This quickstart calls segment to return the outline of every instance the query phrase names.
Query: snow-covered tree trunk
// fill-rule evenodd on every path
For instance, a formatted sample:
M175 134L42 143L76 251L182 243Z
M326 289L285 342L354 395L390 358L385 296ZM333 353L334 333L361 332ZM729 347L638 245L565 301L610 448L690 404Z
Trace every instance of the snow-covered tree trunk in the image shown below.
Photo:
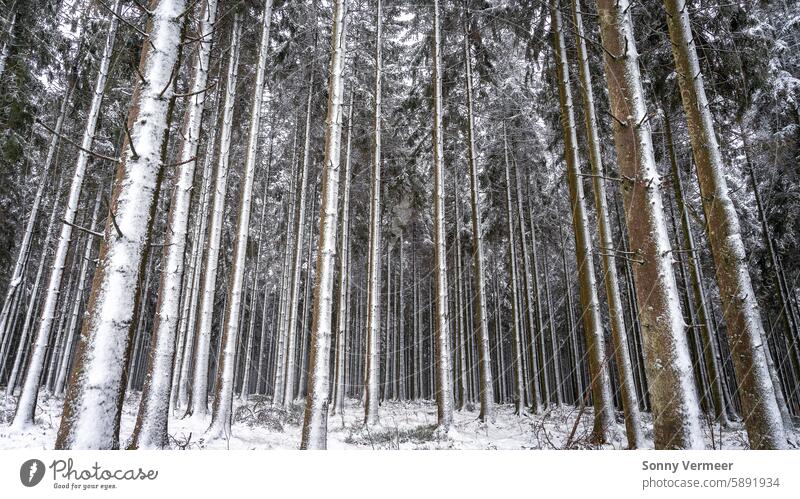
M185 337L181 354L180 369L178 376L175 408L188 408L192 379L191 370L196 334L196 325L199 308L198 299L200 295L201 279L206 273L201 272L209 218L209 209L211 204L213 163L216 140L216 133L212 131L208 135L205 152L201 186L200 204L195 216L198 218L198 225L193 242L193 258L191 263L193 270L193 280L191 284L191 294L185 298L189 301L189 310L181 325L180 335ZM217 89L212 116L209 123L217 124L219 113L222 89Z
M654 439L656 448L704 448L700 424L699 407L678 293L672 266L671 252L660 189L661 178L657 171L639 69L638 55L629 10L630 0L597 0L611 112L614 119L614 137L622 184L631 253L630 257L635 260L634 273L654 422Z
M295 239L293 235L295 214L297 210L297 177L298 173L296 162L297 142L299 119L296 117L293 137L289 197L289 201L286 205L286 230L284 259L280 291L281 295L279 307L279 318L277 326L277 334L275 350L275 371L272 403L276 405L282 405L283 401L285 368L286 364L285 348L287 329L288 302L291 267L292 248Z
M433 194L434 269L436 288L436 299L434 300L436 312L435 327L435 347L437 418L440 431L447 433L453 422L453 396L448 335L448 324L449 320L445 238L444 201L444 171L442 91L442 65L440 25L439 0L433 0L433 65L432 69L433 83L433 151L434 155L433 172L434 181Z
M241 30L241 14L237 11L233 18L227 66L226 83L216 169L211 201L211 217L208 228L202 280L198 300L197 323L195 329L194 352L194 367L190 411L194 420L199 422L205 420L208 414L208 372L210 360L211 333L221 240L230 161L234 106L236 97Z
M381 234L381 179L382 161L381 157L382 107L382 0L376 0L376 37L374 115L372 169L370 200L370 221L367 288L367 323L364 409L365 407L365 425L377 426L379 422L379 396L380 358L379 345L380 330Z
M478 367L480 378L480 407L479 420L484 421L494 421L494 391L491 367L490 346L484 264L481 203L474 133L472 64L472 58L467 30L468 26L465 21L464 28L464 42L465 74L467 94L467 131L472 221L473 243L473 274L475 289L475 319L478 343Z
M47 349L59 299L64 269L71 240L72 232L81 192L92 145L107 81L116 32L117 23L116 17L112 16L91 100L81 144L71 182L69 196L62 219L63 223L53 261L48 285L45 292L43 308L29 365L13 422L13 426L18 429L32 423ZM119 0L115 8L117 13L120 6Z
M522 351L524 347L520 325L517 272L516 244L514 234L513 208L511 193L511 187L508 146L505 127L504 126L503 135L507 212L508 248L509 270L511 281L512 335L512 352L511 367L513 371L513 394L515 405L515 415L522 415L525 401Z
M355 92L351 91L348 113L347 136L345 162L343 173L344 185L342 197L342 208L341 233L338 252L339 260L339 278L338 311L336 337L336 350L334 363L333 402L330 414L342 413L344 409L345 390L346 386L345 367L346 358L345 343L349 341L347 337L349 313L349 295L350 279L349 258L350 254L349 241L349 213L351 178L351 161L352 123L354 111L354 100Z
M454 331L453 336L455 340L453 373L454 393L456 404L456 409L461 410L466 399L467 381L466 338L464 315L464 293L462 279L462 260L461 229L460 192L457 174L453 174L454 227L453 242L455 249L452 253L453 259L453 267L455 271L453 289L454 293L453 304L455 311L452 318Z
M264 194L262 198L262 202L261 213L259 219L258 239L255 264L253 271L253 284L252 284L250 312L247 336L244 347L244 360L242 384L240 395L246 399L249 394L250 375L252 360L251 351L255 326L257 298L259 294L259 277L258 275L259 267L262 256L264 233L264 224L266 212L267 200L267 184L269 176L269 164L265 176L265 181ZM264 300L266 301L266 292Z
M20 337L12 368L9 374L6 386L6 401L12 395L17 384L18 376L22 366L22 360L27 349L26 348L33 314L37 311L39 289L50 247L56 214L58 210L63 177L59 176L58 185L53 194L53 204L46 229L44 241L42 242L40 256L36 274L28 301L28 308L23 323L23 328Z
M336 0L333 5L333 23L331 39L331 54L328 89L328 100L320 209L320 220L317 250L316 281L314 290L310 353L308 390L302 436L301 449L325 449L327 445L327 423L329 398L329 361L332 332L332 320L334 300L335 268L339 188L343 95L343 77L346 43L345 0Z
M771 235L759 189L749 151L749 142L745 131L741 123L739 123L748 169L748 174L755 198L765 245L767 247L775 274L774 278L776 285L779 289L779 295L781 302L782 317L785 325L789 343L788 350L794 351L795 373L799 373L800 361L800 353L797 340L792 333L796 330L792 315L791 299L789 297L790 291L786 288L785 283L781 277L781 267ZM768 365L775 390L776 399L785 426L789 427L792 423L792 417L789 411L781 382L776 383L777 376L772 366L771 357L767 356ZM719 346L713 334L711 339L717 347L716 353L719 353ZM728 395L723 386L723 395ZM731 408L725 399L727 409Z
M313 69L309 74L309 79L302 164L300 168L297 201L297 217L295 221L293 253L291 259L288 287L287 310L284 361L285 367L283 387L280 398L276 396L275 402L285 406L291 405L294 401L295 390L296 358L298 327L301 273L302 269L302 257L305 238L305 223L307 190L310 164L310 141L314 78Z
M209 0L199 4L198 47L192 70L189 99L182 127L178 158L178 165L165 234L161 273L151 338L148 367L130 448L163 448L168 444L167 427L176 338L180 321L182 285L184 281L185 255L189 223L190 208L207 82L212 33L216 23L216 0Z
M179 66L184 19L177 17L187 8L184 0L161 0L153 3L153 10L147 27L148 39L142 51L140 70L144 78L135 84L127 125L130 130L129 138L125 140L110 203L104 243L101 248L77 355L77 364L68 386L61 423L56 441L57 449L110 449L119 447L119 429L126 374L125 365L130 353L130 342L135 315L139 304L136 298L147 253L163 168L175 75Z
M618 279L615 259L616 253L609 219L605 187L604 170L601 157L599 135L595 107L592 83L584 32L580 0L572 0L571 5L575 31L575 42L577 50L577 62L582 100L587 149L591 168L601 256L604 274L606 297L608 302L610 322L620 386L620 391L624 414L629 449L642 448L645 443L641 425L638 398L635 389Z
M566 164L578 267L580 298L589 363L593 404L595 409L593 439L599 443L607 442L614 425L614 410L606 351L593 260L593 254L579 161L577 137L565 42L563 33L559 0L550 0L551 21L558 82Z
M665 139L670 163L673 189L681 223L681 236L683 240L683 251L689 267L689 276L694 297L694 311L696 315L696 323L701 335L703 344L702 355L704 359L709 381L716 420L724 426L729 426L726 403L718 359L718 347L712 332L704 290L702 286L702 280L700 264L695 254L695 246L688 212L685 202L682 183L674 147L671 125L669 116L665 115L664 120Z
M269 40L272 12L272 0L266 0L261 19L261 35L259 45L251 109L245 153L240 203L234 243L230 277L222 330L222 354L219 358L211 425L206 433L207 438L226 437L230 435L234 386L235 359L239 334L240 330L239 326L242 307L242 291L246 268L246 262L253 188L255 173L263 98L267 56L269 49Z
M87 237L84 247L76 295L71 311L65 344L65 348L59 366L54 389L54 394L61 394L65 387L72 356L72 347L74 343L75 332L80 322L80 311L83 304L83 297L85 289L92 252L96 242L93 237ZM98 221L100 207L103 194L103 188L98 186L91 219L90 229L94 230Z
M708 223L707 229L715 265L718 284L738 382L744 420L751 448L758 449L778 449L786 447L786 436L777 405L763 347L763 327L756 297L751 281L737 215L729 195L722 158L716 137L690 23L688 9L685 0L664 0L678 80L702 196L703 206Z

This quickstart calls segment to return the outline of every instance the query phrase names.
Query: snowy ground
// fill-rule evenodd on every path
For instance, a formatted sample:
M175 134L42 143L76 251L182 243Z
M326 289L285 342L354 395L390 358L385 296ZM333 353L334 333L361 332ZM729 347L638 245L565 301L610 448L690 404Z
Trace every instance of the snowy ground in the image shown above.
M514 416L512 405L497 406L496 423L487 425L478 421L477 407L455 412L455 428L444 438L435 432L436 407L433 401L403 402L387 401L380 407L381 427L366 429L362 423L363 409L358 400L348 399L344 414L329 417L328 447L332 449L535 449L598 448L589 443L592 421L591 409L587 408L581 416L579 409L571 406L557 407L541 415ZM303 405L297 404L288 409L274 409L265 398L253 397L247 403L235 400L234 419L231 438L208 441L202 437L209 422L173 418L170 422L170 439L173 449L295 449L299 447ZM16 400L0 401L0 449L37 448L52 449L61 414L63 399L48 397L42 394L37 412L36 425L22 434L10 431L9 425ZM708 448L740 449L747 448L746 435L740 425L723 431L721 437L717 426L712 434L707 423L704 427ZM132 432L138 406L138 393L126 399L121 425L121 436L124 442ZM625 449L624 426L619 422L613 442L602 447L608 449ZM648 445L652 448L652 423L648 418L645 422ZM795 448L800 447L800 432L791 436Z

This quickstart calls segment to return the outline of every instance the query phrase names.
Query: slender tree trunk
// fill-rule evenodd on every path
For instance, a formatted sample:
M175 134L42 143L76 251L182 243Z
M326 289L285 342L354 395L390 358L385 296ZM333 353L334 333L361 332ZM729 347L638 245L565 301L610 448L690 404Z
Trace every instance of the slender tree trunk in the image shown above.
M376 0L376 22L375 87L372 172L370 200L370 229L367 288L367 319L365 393L365 424L369 426L379 426L379 385L380 371L379 358L380 317L381 261L380 257L381 241L381 171L382 167L381 150L382 110L381 106L382 80L382 0Z
M234 385L235 358L240 330L240 316L242 308L242 290L245 276L253 186L255 173L265 80L266 64L272 13L272 1L267 0L262 11L261 30L251 109L245 153L243 175L235 239L233 249L232 266L222 329L222 356L218 359L217 377L211 424L206 434L209 438L226 437L230 436Z
M522 355L523 343L520 325L516 260L516 247L514 239L514 226L512 210L511 185L510 179L508 145L506 137L505 126L503 131L507 211L509 272L511 277L511 289L512 293L511 300L512 315L511 319L513 332L512 339L512 355L511 366L514 372L513 381L515 409L515 415L523 414L525 392L523 374L523 359Z
M92 252L95 245L95 240L91 237L87 237L82 258L81 267L76 295L71 312L64 352L61 359L57 375L54 389L54 393L61 394L64 389L69 369L71 365L72 353L74 343L75 333L80 321L80 310L83 302L83 298ZM90 227L93 231L97 224L103 191L102 187L98 185L96 197L94 204Z
M566 161L574 231L580 290L580 298L589 363L592 396L595 412L593 439L600 444L608 441L614 424L614 410L605 344L605 339L600 314L590 235L579 163L577 138L565 43L561 23L559 0L551 0L550 5L560 102ZM640 439L634 438L628 444L633 447L641 443Z
M309 386L302 434L301 449L325 449L327 444L327 423L329 396L329 363L334 295L336 243L337 232L339 172L340 167L344 62L346 42L345 0L336 0L333 6L333 23L331 39L331 55L328 91L329 98L326 125L325 150L322 177L322 190L320 206L320 220L317 255L317 278L314 293L313 318L309 367Z
M246 400L250 393L249 389L252 366L252 356L251 352L254 339L255 323L259 292L259 276L258 278L259 265L262 258L262 254L264 233L264 224L266 212L267 198L267 190L269 174L269 162L264 183L265 183L260 217L259 222L258 239L255 264L253 271L253 280L251 288L251 300L248 329L244 349L244 360L242 384L240 396ZM264 299L266 303L266 292Z
M475 321L477 328L478 350L478 366L480 377L480 420L494 422L494 393L491 367L490 346L485 278L480 191L477 162L475 147L473 105L472 59L466 21L464 27L465 32L464 41L465 73L467 96L468 123L467 127L468 143L468 157L470 182L473 242L473 274L475 290Z
M18 377L22 364L22 360L27 349L28 338L33 315L38 308L38 299L39 289L46 262L46 258L49 252L50 243L55 222L56 213L58 212L62 183L62 177L59 177L58 186L53 194L53 204L45 233L45 237L42 243L39 261L35 278L28 302L28 308L23 323L23 329L21 333L13 365L7 381L6 390L6 399L12 395L17 383ZM76 299L75 304L79 303Z
M349 297L350 275L349 260L350 256L349 237L349 210L351 179L351 149L355 91L351 91L348 113L346 152L345 157L345 165L343 173L344 187L342 198L342 209L341 234L338 253L339 261L338 305L336 339L336 350L334 363L335 369L333 385L333 405L331 409L331 414L343 414L346 391L345 363L347 359L345 345L351 342L347 337L349 313Z
M71 183L69 196L62 219L63 223L54 257L48 285L44 297L44 303L31 358L12 425L15 428L20 429L32 423L42 374L47 347L55 318L56 308L58 303L66 259L71 240L73 226L89 158L88 150L92 147L100 110L105 90L117 27L116 17L112 16L88 114L81 145ZM53 145L57 143L57 135L54 135L48 157L52 154ZM115 5L115 12L119 12L120 2Z
M654 416L654 439L656 448L703 448L697 393L694 385L679 298L671 261L671 253L660 189L660 180L654 157L650 127L647 118L632 24L629 13L629 0L597 0L611 110L614 119L614 134L620 171L623 181L623 193L632 257L636 261L635 276L640 319L643 332L649 386Z
M208 372L210 365L211 331L214 309L214 298L218 273L220 249L230 160L234 104L235 104L241 31L241 16L237 11L233 18L228 58L228 62L218 154L214 183L211 199L211 217L208 226L209 230L204 259L204 270L200 287L194 345L195 349L193 378L190 411L195 421L204 421L208 414Z
M288 307L288 315L286 325L286 349L284 355L285 368L283 396L276 401L285 406L292 405L295 391L296 357L298 331L297 327L299 310L299 296L302 265L301 260L305 238L306 195L309 172L310 154L311 115L314 81L313 71L310 71L309 92L307 103L303 159L300 174L298 202L298 212L294 232L295 242L293 249L289 286Z
M607 204L603 165L601 157L599 136L589 64L582 19L580 0L571 0L576 37L577 57L589 160L592 170L595 204L596 208L601 258L603 265L605 285L616 362L617 366L629 448L642 448L645 444L641 424L638 399L635 388L626 332L615 259L616 251L611 230Z
M433 9L433 66L432 70L433 82L433 146L434 158L433 169L434 183L433 194L434 268L436 287L436 297L434 301L436 309L435 332L435 346L434 351L437 377L436 382L437 418L440 431L446 434L453 422L453 396L452 383L450 378L451 364L448 342L448 296L445 239L444 200L444 173L442 92L442 65L440 25L439 0L434 0Z

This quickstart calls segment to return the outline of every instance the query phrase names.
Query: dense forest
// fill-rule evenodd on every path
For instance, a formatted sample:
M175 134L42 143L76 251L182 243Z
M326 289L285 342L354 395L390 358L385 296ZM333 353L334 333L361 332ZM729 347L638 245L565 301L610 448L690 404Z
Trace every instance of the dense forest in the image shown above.
M404 439L453 441L468 423L484 432L525 424L535 428L540 448L723 448L782 449L800 446L800 224L800 4L789 0L307 0L0 0L0 390L0 422L17 446L45 432L44 445L58 449L179 448L230 438L247 425L255 435L277 433L294 424L293 447L324 450L335 427L346 426L374 447L381 434L401 442L396 420L431 410L432 418L404 433Z

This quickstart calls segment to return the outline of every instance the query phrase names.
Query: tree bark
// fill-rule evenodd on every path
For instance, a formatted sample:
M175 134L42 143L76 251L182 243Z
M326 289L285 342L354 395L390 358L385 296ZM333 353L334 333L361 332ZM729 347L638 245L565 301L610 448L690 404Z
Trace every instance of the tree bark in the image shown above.
M589 363L590 382L595 413L594 418L593 440L598 443L605 443L609 441L614 423L614 410L605 344L605 339L600 314L590 235L579 162L576 130L565 43L561 23L559 0L550 0L550 6L554 48L555 54L566 162L578 267L580 298Z
M61 423L56 441L56 449L106 449L119 447L119 428L126 377L126 361L130 356L131 338L136 325L134 319L140 305L137 295L147 255L162 175L169 124L173 108L174 84L180 62L184 19L177 16L187 8L184 0L162 0L153 3L153 10L148 25L148 42L143 47L140 66L144 79L136 81L127 123L131 133L124 143L110 204L104 243L101 248L78 351L76 368L68 386Z
M656 448L704 448L700 424L699 409L677 288L671 261L671 253L660 189L660 177L657 171L639 69L637 51L629 12L630 0L597 0L611 112L614 117L614 136L620 171L632 259L636 261L634 273L649 385L654 417L654 439Z

